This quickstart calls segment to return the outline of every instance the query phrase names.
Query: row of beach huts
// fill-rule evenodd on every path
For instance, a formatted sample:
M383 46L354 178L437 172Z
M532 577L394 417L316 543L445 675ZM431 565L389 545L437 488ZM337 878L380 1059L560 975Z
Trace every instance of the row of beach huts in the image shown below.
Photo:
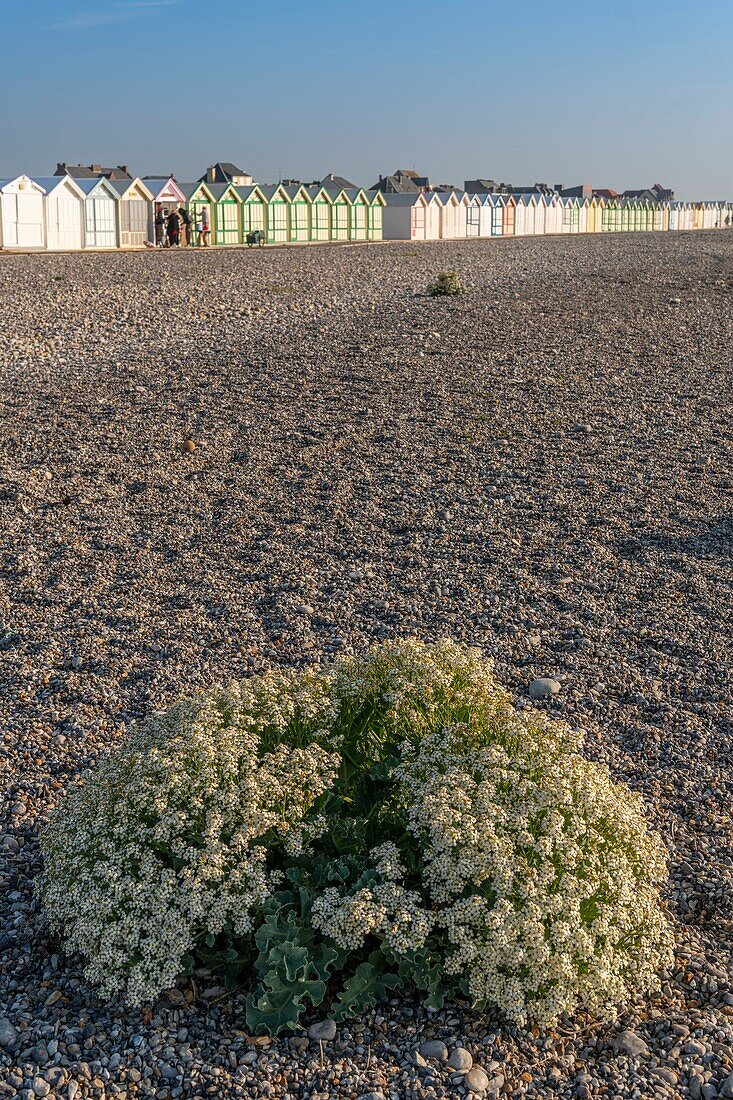
M0 181L0 250L71 251L85 249L126 249L152 246L156 214L182 208L189 210L194 226L206 211L210 245L242 246L253 233L267 244L396 240L430 240L616 232L642 232L730 228L733 224L733 202L658 202L642 199L574 198L534 193L513 195L495 194L473 195L458 191L389 194L354 187L289 185L182 184L173 179L74 179L69 174L36 179L24 175ZM198 244L195 232L190 244Z

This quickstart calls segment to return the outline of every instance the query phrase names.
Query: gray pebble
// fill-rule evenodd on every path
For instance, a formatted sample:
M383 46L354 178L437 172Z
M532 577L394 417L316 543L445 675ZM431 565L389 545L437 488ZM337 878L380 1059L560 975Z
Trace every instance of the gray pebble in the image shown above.
M561 685L557 680L547 677L542 677L534 680L529 686L529 694L531 699L536 700L540 700L559 693L561 689Z

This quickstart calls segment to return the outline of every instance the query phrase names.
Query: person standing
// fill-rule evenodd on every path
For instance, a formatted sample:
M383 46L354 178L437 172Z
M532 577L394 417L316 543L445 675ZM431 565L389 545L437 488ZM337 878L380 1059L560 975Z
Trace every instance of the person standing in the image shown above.
M165 247L166 241L166 218L163 210L159 207L156 212L154 224L155 226L155 242L157 247Z
M179 243L180 229L180 218L175 208L168 214L167 225L167 229L168 239L171 247L178 247Z
M208 206L202 206L201 219L202 231L201 235L202 239L202 243L205 247L209 245L209 235L210 231L209 212Z
M188 247L191 243L191 228L192 220L189 212L186 207L182 205L178 209L181 225L181 244Z

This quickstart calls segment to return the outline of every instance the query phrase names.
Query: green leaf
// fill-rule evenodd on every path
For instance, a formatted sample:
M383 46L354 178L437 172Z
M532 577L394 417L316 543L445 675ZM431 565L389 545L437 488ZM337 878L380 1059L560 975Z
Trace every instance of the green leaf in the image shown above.
M401 983L397 974L384 972L382 955L377 950L370 955L369 960L360 964L352 977L347 980L332 1009L332 1017L338 1021L357 1015L386 997L389 991Z

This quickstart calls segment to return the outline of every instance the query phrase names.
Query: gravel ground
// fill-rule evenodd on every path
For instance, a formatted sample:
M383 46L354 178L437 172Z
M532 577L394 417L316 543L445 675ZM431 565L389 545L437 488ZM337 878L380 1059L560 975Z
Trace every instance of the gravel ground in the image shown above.
M733 467L730 455L733 233L689 234L166 254L0 257L0 778L4 792L0 830L0 1096L39 1097L457 1097L485 1085L485 1097L733 1097L731 726ZM205 974L141 1012L99 1001L50 936L31 892L39 866L37 832L59 792L136 718L188 691L257 670L270 660L301 665L402 633L469 640L492 654L519 704L541 706L588 730L587 752L641 792L670 852L669 907L677 928L678 958L659 995L637 1000L612 1027L575 1019L550 1034L523 1032L455 1006L431 1015L412 1001L392 1002L324 1039L250 1040L242 1003ZM429 299L424 286L445 267L456 269L467 291L454 299ZM560 693L530 704L528 685L543 675L558 680ZM467 1075L464 1047L484 1072Z

